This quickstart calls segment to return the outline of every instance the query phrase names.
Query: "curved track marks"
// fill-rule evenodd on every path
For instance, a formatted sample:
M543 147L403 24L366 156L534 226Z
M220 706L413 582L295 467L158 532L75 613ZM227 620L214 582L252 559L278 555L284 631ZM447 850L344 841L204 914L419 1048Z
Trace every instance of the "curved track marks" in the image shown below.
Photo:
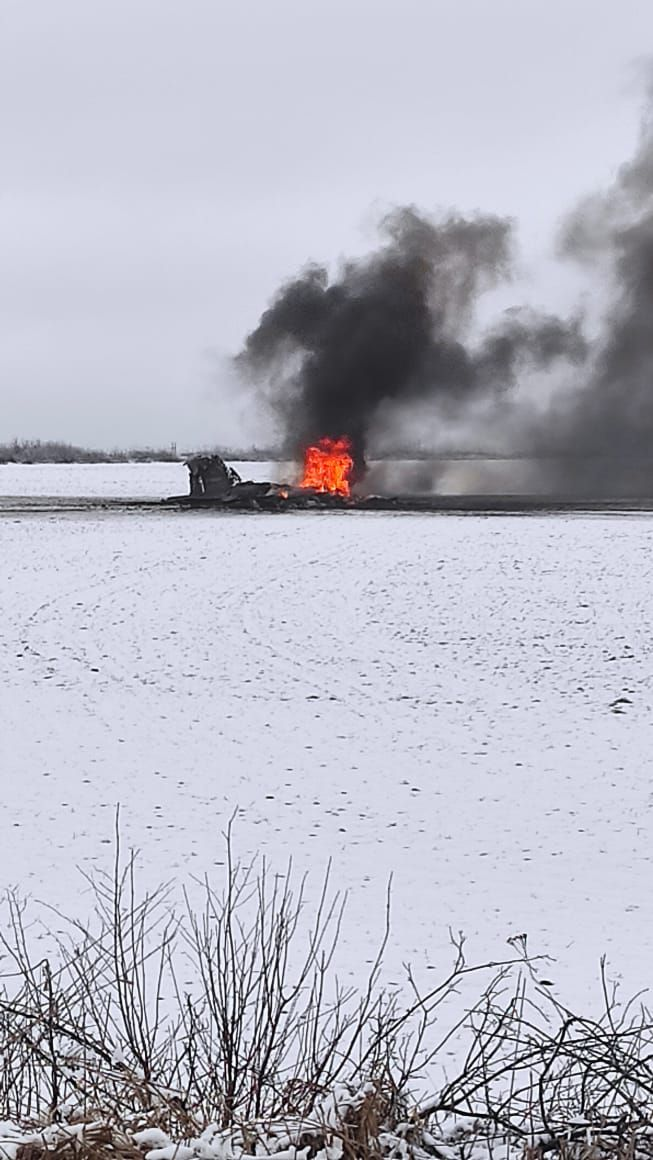
M367 949L378 935L386 876L396 871L396 954L421 960L445 952L448 923L465 928L479 952L500 953L504 937L527 928L536 947L572 954L591 971L602 949L622 962L627 947L632 973L651 948L642 937L653 808L648 775L653 699L653 644L648 625L653 526L647 519L504 520L340 515L267 517L164 514L29 518L0 525L3 573L1 766L11 803L0 821L6 883L17 880L59 902L78 898L73 863L104 864L115 802L122 801L125 842L142 846L149 881L205 869L222 858L220 834L234 808L239 808L238 841L243 855L264 849L278 866L291 851L301 868L334 858L339 885L354 885L354 943Z

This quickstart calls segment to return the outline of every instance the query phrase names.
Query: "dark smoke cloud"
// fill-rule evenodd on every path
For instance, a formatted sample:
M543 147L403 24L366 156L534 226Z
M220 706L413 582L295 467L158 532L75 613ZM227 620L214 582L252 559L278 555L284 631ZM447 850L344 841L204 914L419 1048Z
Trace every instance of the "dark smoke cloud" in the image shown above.
M622 167L612 188L603 194L586 200L571 214L563 227L561 253L583 264L604 280L608 288L607 305L598 337L592 344L586 375L580 390L557 399L541 432L540 443L562 457L556 468L559 486L584 490L622 492L651 491L653 484L653 85L640 131L639 147L633 160Z
M363 467L370 434L389 404L413 404L428 398L450 412L460 410L481 393L501 393L512 387L525 367L545 368L558 358L584 358L585 346L578 324L524 310L510 312L477 344L469 338L479 296L510 275L513 242L511 222L491 216L428 218L413 208L396 209L381 224L382 245L371 256L345 264L333 282L324 267L311 266L282 288L248 339L238 361L241 370L257 382L280 422L290 451L299 455L306 444L321 437L347 435L352 441L359 470Z
M602 493L650 492L653 487L653 81L635 157L621 169L611 189L580 204L564 223L559 254L590 269L593 286L607 294L607 307L596 337L586 340L579 316L566 320L524 308L507 311L479 338L475 317L480 296L510 276L514 245L512 222L492 216L430 218L413 208L397 209L381 223L379 249L365 258L345 264L333 280L322 266L310 266L282 287L248 339L236 362L248 383L255 383L278 419L287 449L298 457L307 443L325 435L351 437L360 470L372 438L389 452L402 416L413 414L417 427L426 408L433 406L444 423L470 419L473 443L483 446L483 433L497 435L503 452L538 456L531 475L537 489ZM513 400L511 390L533 371L547 371L562 360L575 368L568 384L543 411L536 400ZM474 416L481 413L487 425L473 433Z

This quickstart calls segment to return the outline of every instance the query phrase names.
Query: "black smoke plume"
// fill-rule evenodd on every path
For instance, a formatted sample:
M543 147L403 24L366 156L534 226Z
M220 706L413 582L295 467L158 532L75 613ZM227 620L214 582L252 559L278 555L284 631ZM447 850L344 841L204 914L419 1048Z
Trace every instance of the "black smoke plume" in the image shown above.
M280 422L289 451L299 457L307 444L325 436L350 438L359 475L364 467L368 440L384 404L406 404L431 398L451 412L461 409L481 393L501 393L513 386L525 365L543 369L559 358L579 360L586 352L577 319L569 322L530 311L512 311L476 345L469 337L478 297L510 274L512 250L512 223L495 217L429 219L412 208L395 209L381 224L382 244L372 255L346 263L333 281L323 266L310 266L283 287L248 338L238 361L241 370L258 383Z
M332 280L323 266L310 266L282 287L247 340L237 362L249 383L255 383L277 418L288 451L299 458L306 445L323 436L350 436L360 474L372 435L391 451L393 423L412 406L419 415L430 402L444 421L472 418L480 402L490 430L499 431L504 452L533 460L535 488L599 494L653 493L653 79L635 157L622 167L609 191L587 199L565 220L559 255L592 269L592 287L607 301L600 326L590 342L584 335L579 315L566 320L521 308L507 311L477 339L476 310L482 294L510 277L514 243L512 222L492 216L430 218L411 207L397 209L382 221L380 248L369 256L346 263ZM511 391L533 370L547 371L562 360L574 366L566 387L545 406L535 397L514 400ZM472 443L483 445L483 433L471 429Z

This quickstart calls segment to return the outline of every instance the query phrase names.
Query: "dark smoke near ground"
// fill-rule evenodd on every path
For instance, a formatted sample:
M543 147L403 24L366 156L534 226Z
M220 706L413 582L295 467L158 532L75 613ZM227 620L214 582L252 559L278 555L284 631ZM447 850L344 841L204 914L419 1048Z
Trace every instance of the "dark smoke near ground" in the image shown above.
M282 287L247 340L237 362L241 374L258 389L277 419L287 451L299 458L306 444L325 436L351 438L360 478L373 437L392 450L393 418L413 407L416 415L432 404L445 423L481 410L502 427L502 451L537 455L536 487L573 491L620 492L653 487L653 115L645 115L637 156L622 169L609 193L586 200L565 222L561 256L597 266L605 285L612 288L602 330L590 344L584 336L579 315L566 320L522 307L505 312L479 338L476 311L481 295L510 277L513 248L512 223L493 216L431 218L411 207L396 209L381 222L378 251L345 264L333 280L323 266L311 266ZM556 394L546 408L511 401L511 394L525 376L566 363L574 365L574 388Z
M599 337L592 345L582 387L576 392L556 399L540 435L540 445L562 455L557 470L561 486L585 491L650 492L653 488L653 83L642 124L638 150L633 160L622 167L611 190L584 201L566 221L561 242L562 254L586 265L595 274L607 275L608 303Z

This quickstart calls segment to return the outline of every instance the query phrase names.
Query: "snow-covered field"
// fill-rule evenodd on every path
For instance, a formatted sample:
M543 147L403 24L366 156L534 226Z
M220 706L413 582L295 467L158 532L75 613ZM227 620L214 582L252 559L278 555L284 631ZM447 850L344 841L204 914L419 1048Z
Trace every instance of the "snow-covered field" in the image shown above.
M2 680L0 692L0 759L5 802L0 818L1 882L78 912L88 905L76 867L109 866L115 804L122 803L123 842L141 847L145 882L218 871L224 855L221 834L235 808L237 849L244 857L261 850L279 870L292 853L297 869L320 872L332 857L334 882L352 889L347 935L351 963L372 958L381 931L386 880L394 872L391 965L410 958L421 971L445 969L449 926L466 931L471 958L504 955L507 937L526 930L532 950L551 952L561 961L546 973L571 999L582 1002L604 952L628 989L647 984L652 955L653 785L651 781L653 646L650 624L653 524L649 517L450 517L348 513L275 515L163 512L8 516L0 520ZM154 486L148 464L140 495Z
M188 491L188 473L183 464L157 462L144 464L0 464L0 496L24 496L137 498L150 499Z
M142 464L132 463L106 464L0 464L0 496L101 497L127 499L158 499L171 495L185 494L188 490L188 471L182 463L155 462ZM234 463L242 478L277 478L278 466L267 463Z

